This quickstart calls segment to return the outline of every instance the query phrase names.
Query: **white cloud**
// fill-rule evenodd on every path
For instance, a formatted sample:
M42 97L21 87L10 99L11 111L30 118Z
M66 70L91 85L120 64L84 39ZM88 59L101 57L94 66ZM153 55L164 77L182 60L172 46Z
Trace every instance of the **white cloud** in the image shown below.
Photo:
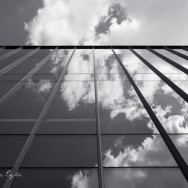
M82 101L85 103L94 103L94 84L90 82L77 82L67 81L62 83L60 91L61 93L62 100L64 100L65 101L67 106L70 109L68 110L72 110L78 106L81 101Z
M175 166L177 165L172 156L165 145L160 136L147 137L141 144L137 149L130 145L128 146L123 145L122 135L119 140L115 141L113 146L105 153L105 158L103 162L105 167L122 167L133 166L138 168L118 168L117 169L111 168L104 168L104 174L105 186L111 188L117 187L118 188L126 187L128 188L145 187L150 188L154 183L156 187L160 187L165 188L170 186L174 188L178 186L183 188L187 187L187 183L181 171L177 168L160 168L156 169L152 168L140 168L138 166ZM96 174L92 173L89 174L84 171L79 171L72 176L72 188L92 188L96 186ZM186 145L188 141L188 137L184 135L182 139L182 135L180 136L174 136L173 140L174 140L185 157L187 156L187 149ZM115 156L112 153L113 147L118 147L125 148Z
M67 71L69 74L72 73L80 73L78 74L87 73L92 73L94 72L93 67L93 59L92 55L93 51L91 50L86 50L88 49L82 50L80 49L76 51L71 61L71 62L68 67Z
M82 1L73 0L69 0L67 4L65 0L43 0L43 7L39 9L37 14L31 22L25 24L25 28L28 32L28 43L35 45L54 45L77 44L81 41L85 41L86 44L96 44L109 43L110 40L121 33L121 37L124 32L130 34L137 31L139 27L139 21L131 17L132 21L124 20L119 26L116 19L112 19L112 24L109 29L111 34L105 36L103 35L96 39L95 32L95 26L98 24L100 17L106 15L109 8L114 4L114 0L92 0ZM119 0L115 2L120 4L125 7L125 1Z
M161 137L159 136L153 136L153 138L149 137L148 137L142 142L138 148L134 148L134 146L132 145L122 145L124 144L117 145L117 143L105 152L105 158L103 162L104 166L109 167L115 167L136 166L171 166L176 165L176 164L173 158L164 143ZM114 156L112 150L113 152L114 147L118 148L119 146L123 147L123 151L119 151L118 155Z
M87 188L88 186L88 180L87 176L84 172L80 171L73 176L71 184L72 184L71 188Z
M65 45L78 44L81 40L86 44L109 44L113 45L117 44L122 45L143 45L154 44L158 45L177 44L186 44L188 41L186 36L188 31L188 27L185 23L185 18L188 17L187 6L188 8L188 2L184 0L180 3L175 0L172 0L170 4L166 1L158 0L159 1L153 0L150 1L146 0L142 1L128 0L125 1L121 0L116 0L116 2L127 8L128 14L130 20L125 20L120 24L118 25L115 18L112 20L112 24L109 29L110 31L106 35L102 34L99 40L96 40L94 32L95 27L98 23L101 16L107 15L108 8L115 2L112 0L79 0L81 1L74 0L43 0L43 7L39 9L36 15L31 22L25 24L25 28L28 32L28 43L36 45Z
M71 178L71 188L94 188L98 187L98 178L97 169L91 169L89 170L81 170L75 173Z
M47 93L51 90L52 86L52 84L50 80L49 79L45 80L41 80L36 82L33 82L32 78L25 86L25 88L32 90L34 93L39 93L37 94L43 93Z

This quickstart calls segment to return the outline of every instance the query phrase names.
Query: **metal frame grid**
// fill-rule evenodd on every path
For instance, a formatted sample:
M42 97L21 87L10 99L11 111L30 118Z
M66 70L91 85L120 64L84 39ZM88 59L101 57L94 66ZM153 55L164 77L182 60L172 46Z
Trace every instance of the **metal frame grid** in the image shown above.
M22 162L34 138L37 133L37 131L45 117L51 104L63 81L64 76L70 63L76 49L89 49L93 50L93 59L94 79L95 109L95 113L97 144L98 167L94 167L98 169L99 183L99 188L104 188L104 175L103 168L136 168L134 167L103 167L102 154L102 146L101 135L119 135L117 134L102 134L101 131L100 118L98 100L98 92L96 72L95 53L95 49L111 49L114 56L130 83L146 110L156 127L169 150L173 157L177 163L179 168L183 174L186 180L188 181L188 170L187 165L180 153L172 141L169 135L176 135L176 133L172 134L168 134L160 122L140 90L139 89L131 76L128 71L119 58L114 49L128 49L137 57L151 70L157 75L169 86L182 98L188 103L188 95L162 73L153 66L133 49L146 49L157 56L186 74L188 74L188 70L184 67L180 65L176 62L155 51L155 49L164 49L171 53L188 60L188 56L174 50L174 48L178 49L182 49L188 52L188 47L182 46L142 46L21 46L0 46L1 51L4 49L11 49L13 50L5 54L0 57L0 62L5 59L25 49L34 49L32 51L9 65L5 67L0 70L0 77L5 74L10 70L22 63L27 59L32 56L36 53L41 49L71 49L73 50L67 62L64 70L61 74L56 82L54 87L38 118L38 119L25 120L35 122L35 123L24 145L11 170L12 174L18 172ZM24 84L26 82L49 60L53 52L53 51L48 55L41 61L37 67L35 67L25 76L12 88L2 97L0 99L0 105L4 105L11 97L17 93ZM7 188L11 187L14 178L10 179L7 178L4 184L3 188ZM146 167L144 166L140 168L154 168L152 167ZM167 168L178 168L176 167L164 167ZM144 134L133 134L136 135L146 135ZM156 168L164 168L162 167L153 167ZM19 121L25 121L24 119Z

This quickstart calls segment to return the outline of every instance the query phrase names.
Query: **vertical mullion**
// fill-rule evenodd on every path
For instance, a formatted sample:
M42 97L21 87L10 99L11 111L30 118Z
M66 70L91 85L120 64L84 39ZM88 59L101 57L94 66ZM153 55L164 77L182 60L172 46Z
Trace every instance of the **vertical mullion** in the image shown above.
M186 180L188 181L188 170L187 165L183 158L177 149L169 136L158 119L148 103L135 83L129 73L126 69L124 65L123 65L121 61L115 52L113 48L112 49L112 50L117 60L122 68L124 72L134 89L142 103L146 110L156 127L163 139L172 155L177 163L183 174Z
M74 54L75 50L75 47L70 57L67 62L65 67L54 87L54 88L51 93L40 114L38 119L37 120L26 141L15 163L11 171L11 174L15 174L17 173L24 158L31 144L34 139L36 133L41 123L45 117L50 106L55 96L58 91L58 90L61 85L61 81L63 78L67 70L67 68ZM11 185L14 179L14 177L11 179L7 178L3 186L3 188L9 188Z
M164 47L165 51L166 49L167 51L172 53L178 56L187 60L188 60L188 56L174 50L168 47Z
M15 54L23 50L23 49L24 48L20 47L7 53L2 55L0 58L0 61L13 55L14 54Z
M3 102L4 103L13 95L24 85L25 81L29 81L33 75L34 74L48 61L50 57L53 52L53 51L43 59L38 65L39 66L36 66L23 78L14 86L2 97L0 99L0 106Z
M100 123L99 116L98 99L98 91L97 86L96 73L96 69L95 58L94 47L93 49L93 59L94 75L94 80L95 96L95 110L96 122L97 138L97 149L98 159L99 171L98 169L99 175L98 173L99 181L99 186L100 188L104 188L104 175L103 171L102 154L102 147L101 136Z
M187 93L186 93L180 88L170 80L158 70L152 65L147 61L140 55L130 47L129 46L130 51L135 55L148 67L157 75L169 86L179 95L188 103L188 97Z
M150 52L154 54L165 61L173 66L186 74L188 74L188 69L184 67L170 59L161 54L149 47L146 48L150 51ZM170 51L169 51L169 52L173 53Z

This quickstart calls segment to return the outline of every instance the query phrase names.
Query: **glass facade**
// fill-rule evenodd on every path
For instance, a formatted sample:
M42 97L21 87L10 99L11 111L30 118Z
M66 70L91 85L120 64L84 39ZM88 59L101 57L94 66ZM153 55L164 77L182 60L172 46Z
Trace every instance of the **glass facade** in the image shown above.
M184 188L188 187L188 170L187 166L188 160L188 93L188 69L188 48L179 46L173 47L130 47L126 46L114 47L79 46L75 47L68 46L60 47L3 47L0 52L0 187L7 188L11 187L16 188L26 187L47 188L55 187L72 188L147 188L154 187L158 188L179 187Z

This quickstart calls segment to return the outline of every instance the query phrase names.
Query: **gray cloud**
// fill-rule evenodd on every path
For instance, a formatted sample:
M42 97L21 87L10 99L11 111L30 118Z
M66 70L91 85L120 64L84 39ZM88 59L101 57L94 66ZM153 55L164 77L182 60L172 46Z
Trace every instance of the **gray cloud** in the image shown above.
M117 24L120 25L124 20L129 19L126 8L121 6L120 4L115 4L111 6L108 9L107 15L103 16L100 17L100 20L97 26L95 26L96 35L98 35L102 33L103 34L108 34L110 26L112 25L112 19L116 19Z

